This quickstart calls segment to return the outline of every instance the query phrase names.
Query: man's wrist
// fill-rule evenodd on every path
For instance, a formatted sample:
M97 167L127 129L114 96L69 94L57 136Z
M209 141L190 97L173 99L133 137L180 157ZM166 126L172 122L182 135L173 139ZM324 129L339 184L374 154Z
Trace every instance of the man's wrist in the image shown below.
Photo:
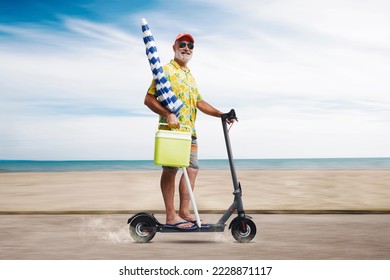
M174 114L171 112L166 110L165 112L164 110L164 114L163 112L162 117L165 117L163 118L168 119L171 114Z

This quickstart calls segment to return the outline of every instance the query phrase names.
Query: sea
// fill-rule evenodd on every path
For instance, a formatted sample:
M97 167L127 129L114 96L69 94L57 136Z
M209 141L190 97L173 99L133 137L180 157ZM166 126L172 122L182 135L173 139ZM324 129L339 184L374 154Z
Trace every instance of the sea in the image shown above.
M379 157L377 158L310 158L288 159L234 159L234 165L237 170L332 170L390 170L390 157ZM153 160L67 160L63 161L43 160L0 160L0 173L13 172L68 172L77 171L81 172L96 171L136 171L159 170L162 168L153 164ZM228 160L222 159L204 159L199 161L200 168L208 170L228 170L230 167Z

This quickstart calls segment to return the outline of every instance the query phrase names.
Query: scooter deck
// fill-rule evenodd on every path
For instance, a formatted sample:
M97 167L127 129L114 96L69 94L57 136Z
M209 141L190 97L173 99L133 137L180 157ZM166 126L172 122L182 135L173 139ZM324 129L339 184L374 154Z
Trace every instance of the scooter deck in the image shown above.
M207 226L203 227L197 227L194 229L184 229L173 227L166 227L165 225L161 224L157 226L157 232L165 233L182 232L180 233L186 232L190 233L201 232L223 232L225 228L226 225L224 224L207 224Z

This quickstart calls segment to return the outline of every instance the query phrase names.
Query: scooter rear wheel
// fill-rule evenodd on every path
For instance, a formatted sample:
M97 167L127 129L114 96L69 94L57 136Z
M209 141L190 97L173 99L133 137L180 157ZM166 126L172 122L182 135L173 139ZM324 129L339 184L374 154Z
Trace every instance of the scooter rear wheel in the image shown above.
M147 216L138 216L131 221L129 227L129 232L134 241L138 243L144 243L148 242L153 239L157 231L157 226L154 220Z
M232 225L231 230L232 235L238 242L243 243L247 243L249 242L255 237L256 233L256 225L251 219L245 218L241 220L238 220Z

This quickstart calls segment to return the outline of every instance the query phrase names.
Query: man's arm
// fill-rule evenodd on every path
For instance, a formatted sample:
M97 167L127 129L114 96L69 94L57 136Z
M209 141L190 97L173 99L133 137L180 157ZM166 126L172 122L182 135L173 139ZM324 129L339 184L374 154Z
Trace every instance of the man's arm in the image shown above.
M145 97L144 104L151 110L155 113L162 116L162 117L166 119L170 127L175 128L179 127L180 123L175 114L171 113L169 110L162 106L158 100L156 99L154 95L150 94L147 93Z
M197 102L197 108L202 112L208 115L216 117L221 117L222 113L222 112L212 106L208 103L206 101L202 100L202 101Z
M208 115L220 118L223 113L217 109L212 106L208 103L206 101L202 100L197 103L197 108L204 113ZM229 124L233 124L235 120L233 119L228 119L225 121Z

